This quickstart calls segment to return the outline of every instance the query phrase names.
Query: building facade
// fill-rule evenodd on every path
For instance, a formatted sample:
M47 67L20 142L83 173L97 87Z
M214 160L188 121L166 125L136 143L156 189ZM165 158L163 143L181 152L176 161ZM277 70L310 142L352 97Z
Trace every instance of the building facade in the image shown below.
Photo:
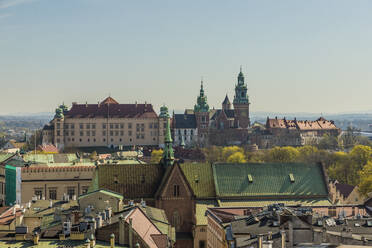
M158 146L163 144L164 140L164 135L165 119L157 115L151 104L119 104L114 98L109 97L100 103L96 104L81 104L73 103L70 110L64 104L56 109L56 114L49 126L45 126L43 130L43 143L51 142L60 149L67 147L96 147L101 146L114 148L118 147L149 146Z

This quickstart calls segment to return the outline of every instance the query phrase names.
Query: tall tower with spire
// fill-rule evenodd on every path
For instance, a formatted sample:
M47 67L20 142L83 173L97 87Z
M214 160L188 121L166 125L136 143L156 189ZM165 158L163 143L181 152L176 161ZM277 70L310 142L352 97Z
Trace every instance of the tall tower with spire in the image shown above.
M206 145L208 141L209 125L209 106L207 102L207 97L205 94L203 84L203 80L201 80L201 84L200 93L198 97L197 98L197 102L194 107L194 113L196 118L198 133L198 142L201 146L205 146Z
M169 114L167 118L166 127L164 141L164 147L162 159L162 164L167 167L173 165L174 161L174 160L173 141L171 135L170 121Z
M244 81L244 74L242 73L242 69L240 66L240 71L238 75L238 82L235 87L235 94L233 102L235 113L235 121L237 122L234 124L240 128L247 128L250 126L249 107L250 103L249 102L247 91L247 86Z

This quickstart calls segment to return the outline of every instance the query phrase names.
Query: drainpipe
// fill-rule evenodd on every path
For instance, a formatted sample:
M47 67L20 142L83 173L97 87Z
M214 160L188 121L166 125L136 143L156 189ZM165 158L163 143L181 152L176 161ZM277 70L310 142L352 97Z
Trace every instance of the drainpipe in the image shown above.
M286 240L286 238L285 231L283 230L280 231L281 235L281 248L285 248Z
M133 240L133 236L132 223L132 218L130 218L129 221L129 248L133 248L133 242L132 244Z

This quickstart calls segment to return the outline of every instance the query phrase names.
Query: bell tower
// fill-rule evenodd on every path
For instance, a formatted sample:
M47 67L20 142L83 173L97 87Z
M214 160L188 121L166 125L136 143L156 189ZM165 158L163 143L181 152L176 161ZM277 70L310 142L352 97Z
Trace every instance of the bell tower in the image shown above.
M235 87L235 94L233 102L235 114L235 125L240 128L247 128L250 126L249 107L250 103L249 102L247 91L247 86L244 81L245 80L244 75L242 72L242 68L240 68L240 71L238 75L238 82Z

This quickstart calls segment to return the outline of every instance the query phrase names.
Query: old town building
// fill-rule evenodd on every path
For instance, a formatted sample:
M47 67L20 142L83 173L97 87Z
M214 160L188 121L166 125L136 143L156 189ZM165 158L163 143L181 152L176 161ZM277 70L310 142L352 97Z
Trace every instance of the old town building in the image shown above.
M70 110L64 104L56 109L56 113L54 119L43 130L43 143L51 142L60 149L67 147L123 147L127 146L132 147L137 145L144 146L159 146L163 145L165 120L154 111L152 105L147 103L143 104L119 104L114 98L109 97L97 104L81 104L73 103Z
M285 118L281 119L276 117L272 119L268 117L264 127L258 126L254 127L252 132L249 138L251 143L257 144L259 148L264 149L276 146L294 146L313 145L318 143L325 135L333 137L337 137L341 132L340 128L337 127L334 122L325 119L321 117L314 121L304 120L289 120Z

